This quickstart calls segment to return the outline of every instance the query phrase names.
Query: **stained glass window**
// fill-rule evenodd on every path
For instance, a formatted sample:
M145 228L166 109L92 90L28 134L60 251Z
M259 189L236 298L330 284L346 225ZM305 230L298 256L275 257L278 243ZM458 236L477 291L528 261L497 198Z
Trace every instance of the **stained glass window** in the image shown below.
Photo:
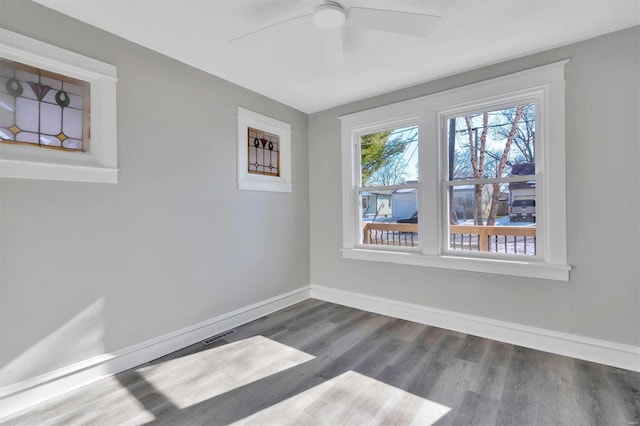
M247 145L248 151L248 163L247 165L249 173L273 176L280 176L280 169L279 165L280 159L280 139L278 135L273 134L260 130L248 127L248 141Z
M65 150L88 151L89 129L89 83L12 61L0 60L0 142L18 144L23 144Z

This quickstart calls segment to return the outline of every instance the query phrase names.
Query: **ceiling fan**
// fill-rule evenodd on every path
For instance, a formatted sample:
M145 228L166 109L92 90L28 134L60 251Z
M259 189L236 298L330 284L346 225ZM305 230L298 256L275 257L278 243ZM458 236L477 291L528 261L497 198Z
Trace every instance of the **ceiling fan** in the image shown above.
M418 37L428 37L441 17L436 15L395 10L389 10L361 7L346 7L337 1L331 0L326 0L314 8L312 12L290 18L255 30L236 37L228 42L232 43L265 32L276 27L284 26L295 22L304 20L309 21L309 26L326 30L342 30L342 49L353 49L354 43L349 43L346 39L349 33L344 30L362 29ZM306 3L310 0L299 0Z

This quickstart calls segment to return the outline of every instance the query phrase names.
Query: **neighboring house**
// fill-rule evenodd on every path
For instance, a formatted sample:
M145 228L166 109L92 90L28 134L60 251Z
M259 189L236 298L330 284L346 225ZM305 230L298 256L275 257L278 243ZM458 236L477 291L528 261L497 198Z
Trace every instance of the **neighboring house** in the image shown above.
M453 202L453 206L457 219L461 221L473 218L475 210L474 195L474 185L461 185L454 187ZM483 216L487 218L491 205L492 189L492 185L484 185L482 197L483 203ZM507 215L508 209L509 194L504 192L500 194L499 201L499 205L497 215L502 216Z
M389 218L393 220L409 218L417 211L417 192L416 188L408 188L404 189L399 189L392 191L362 191L362 210L363 218L370 219L374 217L379 218ZM417 183L417 181L407 181L407 183Z
M367 219L378 218L391 218L394 220L411 217L417 210L417 192L415 188L394 190L390 195L389 191L373 192L366 191L362 192L362 210L363 218Z
M363 217L368 218L379 218L392 216L391 197L388 193L363 191L362 194L362 207Z
M475 209L474 206L474 185L460 185L454 187L453 194L453 208L458 220L464 220L473 218Z
M408 188L406 189L399 189L393 192L391 199L391 203L394 219L403 219L410 218L418 210L417 205L417 192L416 188Z
M368 218L393 218L394 220L410 218L418 209L417 188L397 189L391 194L380 192L369 192L367 191L362 193L362 205L363 217ZM474 185L461 185L454 187L453 199L454 207L458 220L465 220L473 218L475 209L474 206ZM492 186L486 184L483 190L483 203L485 206L484 216L488 216L489 212ZM506 215L508 210L509 193L502 193L500 199L501 203L498 212L498 216Z
M535 189L536 189L535 181L528 181L526 182L513 182L509 184L509 205L515 200L522 199L536 199ZM513 164L511 176L522 175L535 175L535 163L522 163L520 164Z

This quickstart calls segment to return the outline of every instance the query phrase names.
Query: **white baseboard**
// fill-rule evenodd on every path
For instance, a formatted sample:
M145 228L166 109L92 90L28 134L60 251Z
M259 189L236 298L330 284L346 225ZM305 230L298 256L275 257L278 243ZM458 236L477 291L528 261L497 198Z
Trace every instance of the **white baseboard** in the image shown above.
M640 371L640 347L627 345L481 317L407 303L323 286L311 285L233 311L194 325L124 349L96 357L14 384L0 388L0 420L29 407L175 351L227 330L249 322L304 300L310 297L381 314L522 346L635 371Z
M8 417L17 412L96 381L153 360L222 332L249 322L309 298L310 294L309 285L296 290L250 305L142 343L80 362L24 381L0 388L0 419Z
M322 300L372 312L491 339L521 346L635 371L640 371L640 347L628 345L518 324L407 303L323 286L311 285L311 297Z

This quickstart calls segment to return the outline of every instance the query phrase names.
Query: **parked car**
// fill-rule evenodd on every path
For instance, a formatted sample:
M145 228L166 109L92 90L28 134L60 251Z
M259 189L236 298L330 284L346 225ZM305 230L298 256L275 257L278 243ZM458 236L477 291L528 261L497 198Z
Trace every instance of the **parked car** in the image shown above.
M536 221L536 203L534 199L519 199L513 201L509 209L509 214L511 222L520 221Z
M418 223L418 212L416 211L411 217L397 220L397 223Z

